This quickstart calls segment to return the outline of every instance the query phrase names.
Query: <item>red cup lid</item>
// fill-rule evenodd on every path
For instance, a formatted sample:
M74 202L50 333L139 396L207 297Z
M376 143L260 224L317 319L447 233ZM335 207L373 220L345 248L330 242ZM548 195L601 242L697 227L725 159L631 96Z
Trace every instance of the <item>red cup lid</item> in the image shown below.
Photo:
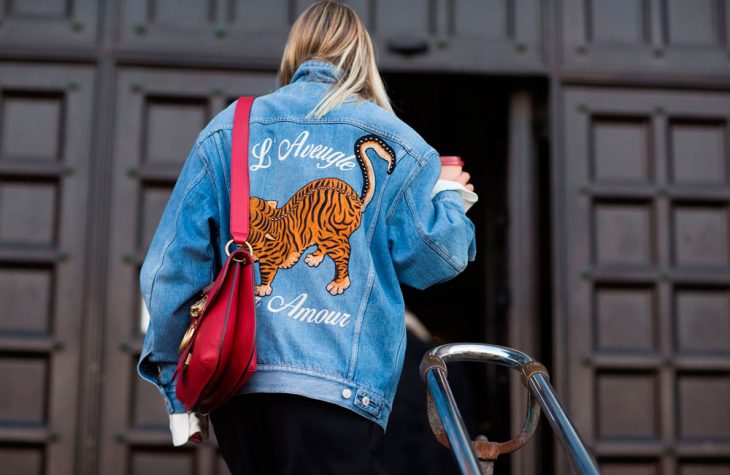
M440 156L440 160L442 165L447 166L462 166L465 164L460 156Z

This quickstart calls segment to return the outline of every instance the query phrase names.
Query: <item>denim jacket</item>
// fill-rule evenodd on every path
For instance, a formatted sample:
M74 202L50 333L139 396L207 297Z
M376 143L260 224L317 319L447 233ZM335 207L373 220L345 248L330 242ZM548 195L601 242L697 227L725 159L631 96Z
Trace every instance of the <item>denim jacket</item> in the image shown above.
M404 303L399 283L421 289L450 279L462 272L475 255L474 224L465 216L463 200L457 191L447 190L431 195L440 173L439 153L396 116L368 100L349 101L319 119L305 117L340 73L332 63L309 59L298 68L289 84L255 99L250 116L249 170L250 182L250 242L255 252L257 371L240 392L279 392L296 394L340 405L386 427L402 365L405 346ZM150 318L137 368L141 377L156 385L163 394L167 413L186 412L176 395L172 375L178 359L177 348L189 321L189 307L200 295L200 291L215 278L224 260L229 231L230 152L235 102L216 115L198 135L180 173L141 268L140 287Z

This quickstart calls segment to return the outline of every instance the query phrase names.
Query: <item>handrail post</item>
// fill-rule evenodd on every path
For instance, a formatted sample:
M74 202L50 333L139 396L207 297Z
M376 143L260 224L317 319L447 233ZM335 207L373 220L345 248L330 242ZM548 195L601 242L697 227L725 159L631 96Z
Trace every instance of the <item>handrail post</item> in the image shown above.
M528 381L530 391L535 395L543 409L543 414L545 415L566 452L570 455L570 459L578 473L585 474L599 474L598 470L591 456L588 452L578 434L568 418L549 381L543 374L535 374Z
M461 415L447 381L446 372L440 367L430 367L426 374L426 382L430 391L435 406L457 462L461 470L462 474L477 475L481 473L480 468Z
M549 381L549 375L544 366L524 353L509 348L484 344L450 344L436 347L425 354L421 364L421 375L426 383L434 404L437 414L432 414L433 408L429 405L429 419L434 434L443 445L451 447L463 474L471 475L480 473L477 460L492 461L502 454L514 452L528 442L535 431L541 407L545 413L551 426L578 472L587 475L596 475L600 473L595 462L587 450L560 403ZM508 442L497 443L479 440L471 442L447 381L446 361L466 361L489 362L508 367L521 372L524 383L529 392L528 413L520 436Z

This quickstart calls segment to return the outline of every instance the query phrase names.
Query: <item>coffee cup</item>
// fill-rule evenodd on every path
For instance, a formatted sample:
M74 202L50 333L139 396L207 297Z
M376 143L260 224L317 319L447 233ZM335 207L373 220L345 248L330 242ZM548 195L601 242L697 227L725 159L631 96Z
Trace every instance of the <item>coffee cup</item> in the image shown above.
M462 170L464 163L460 156L440 156L440 159L442 167L442 171L441 178L449 180L454 180L458 177Z

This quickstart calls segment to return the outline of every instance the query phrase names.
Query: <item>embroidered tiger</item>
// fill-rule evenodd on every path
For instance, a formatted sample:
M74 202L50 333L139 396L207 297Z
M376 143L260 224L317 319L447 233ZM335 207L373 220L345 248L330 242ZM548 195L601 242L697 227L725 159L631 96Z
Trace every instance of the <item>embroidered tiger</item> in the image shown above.
M359 228L364 210L373 197L375 190L375 176L372 164L366 154L371 148L382 159L388 163L387 174L392 174L396 164L395 151L381 138L373 133L357 139L354 148L355 156L363 175L363 187L359 196L348 183L336 178L324 178L313 181L299 189L280 209L277 202L255 197L250 197L250 225L249 240L254 252L254 261L258 261L262 284L255 286L255 295L263 297L270 295L272 291L271 285L279 269L289 269L297 263L306 249L314 245L317 249L305 257L305 263L311 267L318 267L327 255L335 262L335 277L325 288L334 296L342 294L350 285L348 270L351 249L349 239L353 232Z

